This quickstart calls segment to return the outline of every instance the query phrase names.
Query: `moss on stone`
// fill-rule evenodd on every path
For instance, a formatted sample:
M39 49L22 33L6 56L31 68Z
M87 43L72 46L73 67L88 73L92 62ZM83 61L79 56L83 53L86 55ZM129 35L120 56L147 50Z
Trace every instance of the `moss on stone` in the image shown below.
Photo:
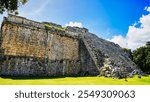
M45 26L49 28L53 28L58 30L65 31L65 28L62 28L54 26L48 24L44 24Z

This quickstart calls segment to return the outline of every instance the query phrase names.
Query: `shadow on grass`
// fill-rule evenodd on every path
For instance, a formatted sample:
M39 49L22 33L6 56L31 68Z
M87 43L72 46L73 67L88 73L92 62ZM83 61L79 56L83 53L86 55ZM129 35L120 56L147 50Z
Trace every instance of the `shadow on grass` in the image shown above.
M65 78L65 76L1 76L1 78L6 79L20 80L28 80L33 79L31 80L42 79L52 79L61 78Z
M67 75L69 76L0 76L1 78L6 79L20 80L28 80L32 79L30 80L44 79L56 79L70 77L74 78L81 77L95 77L93 76L76 76L78 75L71 76Z

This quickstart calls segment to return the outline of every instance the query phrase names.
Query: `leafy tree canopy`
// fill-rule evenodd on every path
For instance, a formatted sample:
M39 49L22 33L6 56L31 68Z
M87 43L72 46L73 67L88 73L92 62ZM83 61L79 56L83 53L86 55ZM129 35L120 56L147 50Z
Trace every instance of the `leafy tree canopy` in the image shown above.
M2 14L6 11L9 13L19 13L17 11L18 7L25 4L28 0L0 0L0 14Z
M147 43L146 41L146 46L150 46L150 41L148 41Z
M134 51L133 50L132 57L133 55L133 60L143 72L148 73L150 72L150 42L147 42L145 46L141 47Z

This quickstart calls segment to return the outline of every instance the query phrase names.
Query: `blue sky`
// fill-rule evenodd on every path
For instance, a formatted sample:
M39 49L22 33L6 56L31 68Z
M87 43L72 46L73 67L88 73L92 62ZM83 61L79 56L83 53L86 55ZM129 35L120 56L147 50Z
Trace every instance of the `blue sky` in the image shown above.
M141 25L140 18L144 15L149 15L149 12L145 8L150 6L150 0L29 0L27 4L19 8L19 14L20 16L24 16L30 19L38 21L45 21L54 22L63 25L64 27L67 23L72 22L80 23L83 26L89 29L89 31L96 34L100 37L105 38L103 39L108 39L114 42L113 39L115 37L121 36L122 38L126 40L127 35L129 31L129 27L133 25L133 23L135 27L140 27ZM0 18L1 21L3 14ZM126 41L125 44L127 43ZM127 46L122 46L125 47Z

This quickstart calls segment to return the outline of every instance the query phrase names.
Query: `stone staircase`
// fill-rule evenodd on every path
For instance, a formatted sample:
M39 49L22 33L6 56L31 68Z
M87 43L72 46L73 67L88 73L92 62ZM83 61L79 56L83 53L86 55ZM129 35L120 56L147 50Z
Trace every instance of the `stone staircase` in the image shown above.
M0 59L1 61L4 57L4 49L0 48Z
M4 49L1 48L2 42L1 33L1 29L0 32L0 59L3 58L4 54Z
M86 47L87 51L88 51L90 56L98 70L99 70L98 57L98 55L97 55L95 46L93 46L91 41L88 40L84 37L87 35L81 35L81 39Z

